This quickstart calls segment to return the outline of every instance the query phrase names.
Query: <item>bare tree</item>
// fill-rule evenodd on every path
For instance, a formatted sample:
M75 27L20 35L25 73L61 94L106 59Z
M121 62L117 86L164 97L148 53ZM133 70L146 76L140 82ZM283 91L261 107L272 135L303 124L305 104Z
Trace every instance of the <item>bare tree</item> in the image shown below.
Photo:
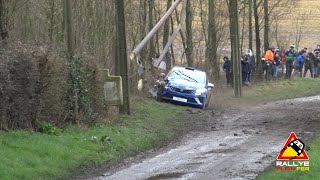
M249 23L249 40L248 38L249 42L249 49L253 50L253 34L252 19L252 11L253 7L252 4L252 0L249 0L248 4L249 8L248 6L249 10L249 15L248 13L249 19L248 17L249 21L248 19Z
M213 76L214 80L217 80L219 76L219 64L217 58L217 34L216 30L215 13L215 0L209 0L208 11L208 43L206 49L206 64L207 69L208 67L213 70Z
M2 35L3 31L3 22L2 18L3 10L3 4L2 0L0 0L0 32ZM1 39L3 39L2 36Z
M170 24L169 20L167 20L164 25L163 40L163 48L165 47L167 42L168 42L170 31ZM172 65L170 54L171 53L167 52L165 57L167 68L167 69L171 69ZM167 6L166 10L168 11L170 8L172 4L172 0L167 0Z
M299 47L301 40L303 37L304 36L303 29L307 19L311 12L302 12L304 13L299 12L298 14L298 18L296 19L295 28L295 40L296 48L299 49Z
M123 104L120 108L120 113L125 114L130 114L130 100L129 93L128 72L127 52L125 24L124 7L124 0L118 0L116 1L117 19L116 25L117 27L117 34L116 34L118 45L118 51L119 51L118 55L118 59L120 67L120 74L122 78L123 96Z
M240 55L239 46L240 46L238 18L238 5L237 0L229 0L229 9L230 25L230 29L231 49L231 56L233 67L233 79L234 89L234 93L236 97L241 97L242 93L241 85L241 81L240 62Z
M261 54L261 49L260 32L260 27L259 22L258 9L260 5L261 1L260 0L257 4L257 1L255 0L253 2L254 15L255 23L255 34L256 44L256 48L257 70L257 80L262 80L262 71Z
M265 22L264 29L264 49L265 53L270 47L269 46L269 13L268 0L264 0L264 6L263 4L264 10L264 24Z
M5 10L5 6L4 5L3 0L0 0L0 34L1 38L0 41L0 45L3 44L1 45L6 45L7 43L7 39L9 35L7 30L5 26L5 21L6 21L4 17Z
M186 15L186 45L185 49L187 62L188 66L191 67L193 66L193 33L192 26L193 18L192 11L191 0L187 0Z

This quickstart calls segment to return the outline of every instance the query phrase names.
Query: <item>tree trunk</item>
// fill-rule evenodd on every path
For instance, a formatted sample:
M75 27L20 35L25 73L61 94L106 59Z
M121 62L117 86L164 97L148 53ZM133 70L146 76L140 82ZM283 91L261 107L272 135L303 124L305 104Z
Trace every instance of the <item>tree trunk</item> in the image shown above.
M186 49L186 42L185 37L182 30L179 31L180 35L182 44L184 49ZM180 24L179 16L177 12L177 10L175 10L175 15L177 23L178 24Z
M213 71L213 73L212 73L214 81L218 80L219 74L219 64L217 58L217 43L216 45L217 40L217 36L215 20L215 0L209 0L208 15L209 13L208 22L208 43L206 49L206 64L209 64L205 66Z
M240 48L240 52L243 52L243 48L244 36L245 25L246 9L244 5L243 10L243 18L241 19L243 19L242 23L241 38Z
M256 0L254 0L253 3L254 12L255 26L256 45L256 56L257 64L256 62L257 68L257 77L256 79L261 81L262 79L262 70L261 55L261 51L260 32L259 22L258 11L258 6Z
M54 27L54 21L55 15L54 17L55 9L55 1L49 1L49 12L47 17L49 21L48 36L51 43L53 43Z
M168 41L170 32L170 22L171 21L167 20L164 25L163 40L163 48L165 47ZM169 50L166 54L165 58L167 67L167 71L171 69L172 68L172 64L170 55ZM167 11L169 10L172 5L172 0L167 0Z
M114 61L115 75L120 76L121 76L120 69L119 52L119 46L117 34L118 30L118 26L115 24L118 22L117 5L117 0L114 0L114 15L115 19L114 30L114 36L112 36L112 40L113 44L112 47L113 49Z
M130 114L130 106L129 93L128 72L127 50L126 45L126 38L125 25L124 4L124 0L117 0L116 3L117 16L118 16L116 24L117 28L117 39L119 51L119 55L120 69L120 74L122 78L123 98L123 104L120 108L120 113L123 114Z
M2 0L0 0L0 32L1 36L3 32L3 18L2 20L3 14L2 16L3 12L3 4ZM1 38L2 41L2 36Z
M269 19L268 4L268 0L264 0L264 20L265 24L264 31L264 52L266 52L269 48Z
M67 40L68 55L71 62L74 57L74 46L73 39L74 35L73 34L72 15L71 0L65 0L65 15L66 31L67 37L66 42ZM74 120L78 125L79 123L79 114L78 93L78 89L76 88L73 89L74 93L74 103L73 108L74 116Z
M5 7L3 3L3 0L0 0L0 37L1 35L0 41L0 45L4 45L4 47L7 43L7 39L9 36L8 32L5 26L5 20L4 15L5 11Z
M65 20L66 26L67 41L67 45L69 56L72 57L74 56L74 50L73 35L72 18L72 17L71 0L66 0L65 3Z
M193 67L193 41L192 24L193 18L192 11L191 0L187 0L186 13L186 45L185 50L186 54L187 64L189 67Z
M252 7L253 9L252 4L252 0L249 0L249 49L253 50L253 34L252 27L253 29L252 24Z
M141 5L140 14L140 40L143 40L144 36L145 38L146 33L146 29L147 13L147 1L145 0L140 0L140 7ZM140 53L140 59L143 65L144 63L145 65L146 60L145 62L146 54L146 50L144 49L142 49Z
M237 97L241 97L242 93L241 85L241 77L242 75L240 69L240 55L239 48L240 44L239 39L239 34L238 15L238 5L237 0L230 0L229 3L229 11L230 25L230 29L231 49L231 58L233 66L233 79L234 91L234 95Z

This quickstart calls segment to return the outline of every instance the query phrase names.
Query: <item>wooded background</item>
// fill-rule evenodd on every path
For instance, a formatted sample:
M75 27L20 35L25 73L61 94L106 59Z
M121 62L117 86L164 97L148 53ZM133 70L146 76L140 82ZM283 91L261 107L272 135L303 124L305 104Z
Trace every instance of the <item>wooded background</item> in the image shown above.
M103 99L101 83L102 75L100 69L110 69L112 74L123 75L124 70L129 72L124 78L130 88L125 87L132 97L139 95L136 89L137 82L139 78L137 62L127 60L128 69L121 65L121 59L128 59L126 55L139 43L158 21L172 4L174 0L20 0L0 0L0 26L1 40L0 59L0 129L31 128L36 128L39 122L48 122L61 125L71 122L83 123L90 123L108 117L107 110L108 106ZM258 60L266 49L272 46L287 48L291 44L296 44L297 49L301 46L315 46L318 40L307 35L316 33L318 28L309 28L310 17L317 18L317 11L310 0L309 8L303 8L306 1L302 0L240 0L237 7L240 42L240 53L248 48L253 50ZM228 0L187 0L186 18L179 35L174 42L165 58L168 70L174 65L183 65L203 69L209 72L211 80L219 86L221 64L222 56L231 56L230 37L229 9L231 4ZM152 59L158 56L181 19L182 2L176 10L140 53L141 61L146 69L146 73L143 78L147 86L152 86L155 77ZM129 112L129 102L125 102L124 113ZM257 79L262 76L257 65L258 74ZM121 22L126 24L122 30Z

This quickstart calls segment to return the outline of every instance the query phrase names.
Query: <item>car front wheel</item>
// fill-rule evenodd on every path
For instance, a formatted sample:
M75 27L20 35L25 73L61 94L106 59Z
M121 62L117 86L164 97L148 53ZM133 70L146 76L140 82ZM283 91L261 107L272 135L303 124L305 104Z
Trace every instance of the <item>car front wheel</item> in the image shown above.
M157 95L156 100L160 102L162 102L162 98L163 86L159 86L157 91Z

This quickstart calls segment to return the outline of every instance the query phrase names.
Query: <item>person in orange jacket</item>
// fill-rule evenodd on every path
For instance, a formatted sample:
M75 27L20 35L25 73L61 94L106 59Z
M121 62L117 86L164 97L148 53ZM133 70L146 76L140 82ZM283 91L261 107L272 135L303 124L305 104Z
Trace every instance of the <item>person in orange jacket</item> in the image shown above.
M265 60L268 61L266 60L274 61L275 49L273 46L271 49L270 47L270 49L266 51L265 56Z
M266 80L271 80L273 67L274 63L275 49L275 47L270 48L267 52L266 50L265 56L266 72Z

